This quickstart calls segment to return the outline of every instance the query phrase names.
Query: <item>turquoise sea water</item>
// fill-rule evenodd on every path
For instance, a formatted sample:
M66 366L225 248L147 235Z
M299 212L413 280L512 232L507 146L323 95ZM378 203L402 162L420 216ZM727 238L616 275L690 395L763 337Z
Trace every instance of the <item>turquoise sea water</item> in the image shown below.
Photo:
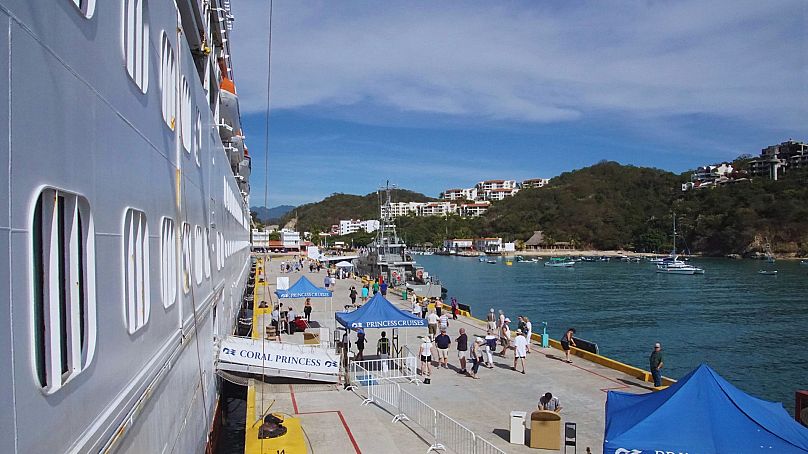
M473 315L482 319L489 308L502 309L515 324L517 315L527 315L533 324L534 332L541 332L540 321L547 321L549 337L558 339L568 327L576 327L577 336L598 343L601 354L644 369L648 369L648 358L654 342L662 342L665 362L664 375L680 378L704 361L740 389L765 399L782 402L791 414L794 410L794 391L808 388L808 268L795 261L779 261L771 266L761 261L718 259L694 259L692 263L705 269L705 275L664 275L655 273L655 266L647 262L578 262L573 269L544 267L542 263L515 263L507 267L501 257L496 264L481 263L475 258L418 255L417 260L433 275L438 276L449 291L448 296L471 306ZM778 269L778 276L759 275L757 271L765 268Z

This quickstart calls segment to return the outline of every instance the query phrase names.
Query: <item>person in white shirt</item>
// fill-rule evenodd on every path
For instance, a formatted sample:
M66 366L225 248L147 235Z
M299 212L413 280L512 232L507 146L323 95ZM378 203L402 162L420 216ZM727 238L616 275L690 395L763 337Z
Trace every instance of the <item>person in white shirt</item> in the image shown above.
M527 353L529 354L531 353L531 349L530 345L532 338L532 324L529 319L527 316L523 317L525 323L525 327L526 331L525 336L527 340L528 343L527 348Z
M433 309L427 316L428 330L429 336L432 337L436 336L438 331L438 322L439 320L437 315Z
M430 383L431 371L431 362L433 345L432 342L432 336L427 336L429 337L425 337L419 349L419 354L421 362L421 375L425 377L424 381L425 385Z
M417 298L413 297L412 300L411 312L413 316L417 316L420 317L421 312L421 308L417 301Z
M517 334L514 340L514 346L515 350L514 363L512 370L516 371L517 362L521 361L522 369L520 373L525 374L525 358L527 350L528 342L521 330L517 330Z
M449 318L448 316L444 311L439 318L439 330L444 331L448 329L449 323Z
M560 405L559 399L548 392L543 395L540 399L538 406L539 410L553 411L559 413L562 408Z

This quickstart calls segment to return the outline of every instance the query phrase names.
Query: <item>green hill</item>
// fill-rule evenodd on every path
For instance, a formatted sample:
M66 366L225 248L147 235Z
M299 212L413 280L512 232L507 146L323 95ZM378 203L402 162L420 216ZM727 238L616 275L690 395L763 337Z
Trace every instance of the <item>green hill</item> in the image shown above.
M522 240L529 238L534 230L543 230L545 235L556 241L572 241L582 248L611 249L626 247L654 247L647 240L665 236L663 227L669 231L668 222L659 221L670 217L673 201L680 186L680 177L672 173L656 169L620 165L615 162L602 162L593 166L563 174L551 180L549 185L543 188L523 190L513 197L494 204L486 214L482 233Z
M335 193L319 202L302 205L295 208L281 218L282 225L296 218L297 220L295 227L299 231L322 232L328 231L331 225L338 224L341 219L379 219L380 200L378 194L374 192L363 196ZM393 189L390 194L393 202L405 201L422 202L437 200L420 193L402 189Z
M534 230L542 230L555 241L574 241L579 248L610 249L624 248L639 251L667 251L671 248L672 212L676 213L677 229L681 236L677 248L707 255L746 254L762 251L765 243L769 242L774 252L806 255L808 249L808 170L792 171L777 182L762 178L714 188L683 192L679 189L689 173L679 175L655 169L621 165L614 162L602 162L593 166L563 174L551 180L546 188L525 190L513 197L494 204L484 217L478 234L502 236L506 238L526 240Z

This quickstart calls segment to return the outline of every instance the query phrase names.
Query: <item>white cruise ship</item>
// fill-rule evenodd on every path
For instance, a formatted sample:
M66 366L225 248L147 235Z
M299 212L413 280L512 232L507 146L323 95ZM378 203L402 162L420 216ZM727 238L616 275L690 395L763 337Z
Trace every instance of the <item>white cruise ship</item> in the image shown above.
M0 453L69 452L193 453L205 451L217 411L217 377L213 362L216 338L231 333L250 269L248 204L250 163L241 129L227 37L233 21L228 0L0 0L0 16L6 29L0 36L0 68L8 75L0 96L5 134L0 149L4 180L0 188L0 288L3 304L0 313Z

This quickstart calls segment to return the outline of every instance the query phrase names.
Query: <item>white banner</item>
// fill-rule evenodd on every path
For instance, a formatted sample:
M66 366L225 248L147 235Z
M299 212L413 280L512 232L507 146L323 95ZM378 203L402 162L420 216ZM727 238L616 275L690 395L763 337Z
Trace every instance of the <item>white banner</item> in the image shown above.
M226 337L221 344L219 354L219 360L225 362L277 369L324 374L338 374L339 367L338 358L331 355L328 349L318 346L307 346L295 344L289 344L238 337Z
M285 277L276 277L276 289L279 290L286 290L290 287L289 281L289 277L283 276Z

